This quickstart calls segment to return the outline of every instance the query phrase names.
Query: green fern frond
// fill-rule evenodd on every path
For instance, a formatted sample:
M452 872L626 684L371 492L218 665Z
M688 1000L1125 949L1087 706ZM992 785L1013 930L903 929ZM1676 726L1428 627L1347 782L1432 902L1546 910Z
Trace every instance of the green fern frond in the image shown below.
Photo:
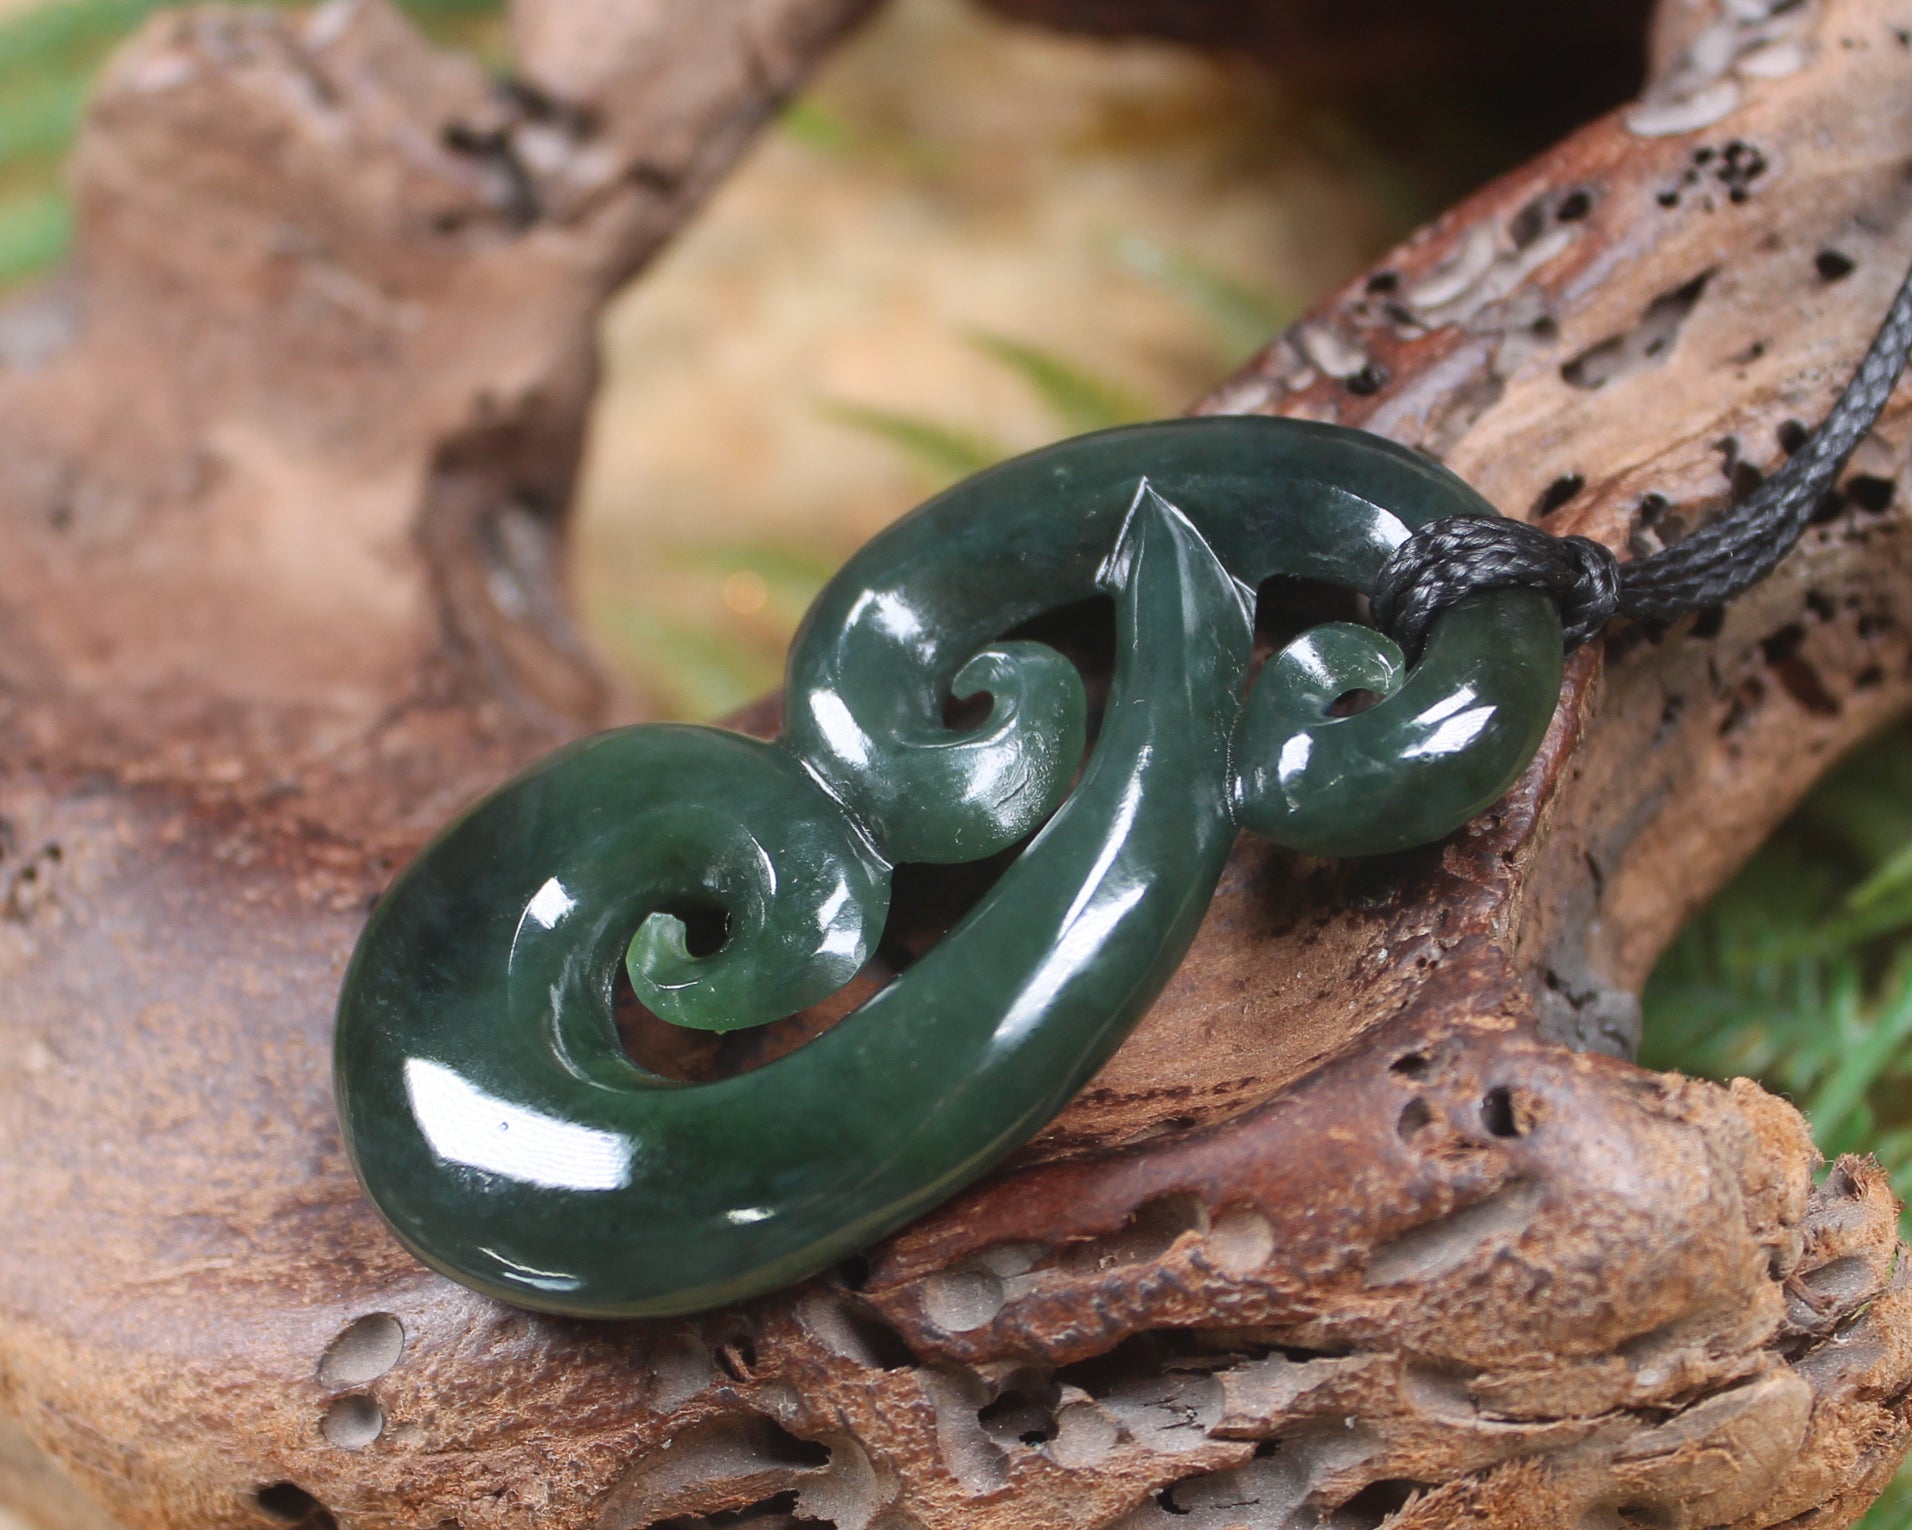
M819 399L815 407L827 419L884 442L899 451L938 486L966 477L1007 457L1011 450L986 436L951 426L924 416L841 400Z
M1908 736L1903 730L1877 741L1832 774L1675 943L1647 985L1643 1063L1718 1078L1745 1073L1798 1103L1813 1125L1815 1140L1827 1154L1868 1150L1878 1156L1901 1194L1912 1189L1912 887L1906 836L1912 821L1912 771L1907 770ZM1874 1517L1867 1524L1912 1530L1912 1525Z
M787 104L778 119L778 127L791 139L807 148L832 157L846 156L857 148L859 135L846 119L810 97L801 97Z
M1390 226L1402 233L1428 221L1439 210L1430 200L1428 188L1411 172L1399 157L1383 149L1353 118L1321 106L1300 112L1293 123L1297 138L1336 166L1344 177L1362 189L1367 201L1381 211Z
M793 630L842 559L822 549L779 542L718 541L665 547L658 555L661 562L692 577L700 576L720 588L723 582L742 575L762 581L762 618L775 629L787 633Z
M1208 324L1220 351L1219 362L1230 367L1248 358L1271 338L1291 325L1303 310L1303 301L1293 293L1264 291L1223 272L1182 251L1171 249L1141 234L1132 232L1116 236L1110 243L1110 252L1118 266L1175 298Z
M1158 416L1162 411L1153 408L1140 395L1118 383L1097 376L1054 351L988 330L973 330L967 337L970 346L1020 375L1068 434L1077 434L1141 421Z
M774 686L781 670L777 658L757 644L705 622L646 609L631 601L601 602L592 614L592 627L610 640L620 659L666 715L696 721L706 721L730 713Z
M1814 1129L1815 1141L1829 1155L1870 1148L1872 1114L1867 1104L1868 1095L1902 1065L1905 1045L1912 1036L1912 971L1901 973L1891 988L1868 1005L1855 992L1833 1017L1836 1028L1850 1040L1836 1066L1805 1099L1804 1107Z
M1875 871L1849 894L1846 903L1849 910L1860 913L1887 907L1912 897L1912 842L1908 842L1892 855Z

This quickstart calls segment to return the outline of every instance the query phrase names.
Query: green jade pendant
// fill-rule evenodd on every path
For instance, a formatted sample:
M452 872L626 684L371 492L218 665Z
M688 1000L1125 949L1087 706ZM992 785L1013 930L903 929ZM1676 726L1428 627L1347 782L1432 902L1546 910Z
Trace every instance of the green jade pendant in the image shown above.
M1414 664L1377 631L1341 622L1313 628L1269 659L1246 694L1256 587L1278 574L1363 590L1409 531L1443 516L1495 512L1456 476L1404 448L1351 429L1253 416L1149 424L1070 440L985 471L930 501L863 548L820 595L792 646L783 737L768 744L708 726L640 725L590 737L538 763L441 832L382 900L358 944L339 1002L335 1079L346 1144L366 1190L407 1248L455 1281L520 1306L597 1318L684 1314L807 1278L906 1223L994 1166L1057 1114L1134 1027L1190 946L1240 827L1314 856L1367 855L1431 842L1465 823L1506 791L1538 748L1560 692L1563 641L1552 603L1528 590L1479 595L1442 615ZM941 944L818 1039L746 1075L689 1085L648 1073L621 1049L611 1005L620 960L643 1004L672 1024L718 1031L763 1024L826 998L860 970L883 932L893 866L987 858L1033 835L1015 861ZM1076 668L1052 648L1003 636L1046 611L1101 593L1117 607L1118 655L1102 728L1085 762L1085 689ZM728 917L723 945L693 955L679 913L716 906ZM948 698L989 698L983 722L954 730L942 721ZM1335 699L1361 688L1384 698L1358 715L1332 716Z

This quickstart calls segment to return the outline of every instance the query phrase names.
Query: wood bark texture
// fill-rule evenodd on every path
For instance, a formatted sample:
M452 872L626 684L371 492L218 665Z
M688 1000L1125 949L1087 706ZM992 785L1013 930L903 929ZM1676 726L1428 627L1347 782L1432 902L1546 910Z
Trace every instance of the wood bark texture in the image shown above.
M1289 73L1311 78L1336 77L1365 84L1426 82L1433 71L1459 71L1476 78L1513 70L1537 70L1577 58L1581 68L1604 66L1608 53L1639 60L1641 36L1651 7L1646 0L1621 0L1572 8L1572 14L1552 13L1518 0L1446 0L1437 6L1390 3L1352 7L1325 0L984 0L991 10L1048 26L1108 36L1146 35L1262 56Z
M1001 1173L850 1266L794 1290L695 1320L607 1325L540 1318L474 1297L412 1263L357 1193L331 1114L332 998L369 901L449 811L616 707L569 634L551 574L592 376L594 314L688 210L861 0L526 0L514 15L524 84L501 92L368 0L296 18L203 10L157 19L117 61L98 94L75 169L82 244L70 274L0 313L0 1217L0 1500L38 1527L644 1530L832 1525L839 1530L1403 1530L1846 1525L1885 1483L1907 1447L1912 1308L1890 1192L1870 1160L1841 1160L1822 1181L1800 1116L1759 1089L1656 1075L1633 1066L1638 986L1667 939L1840 753L1912 704L1912 538L1904 404L1892 409L1781 574L1713 618L1583 652L1542 756L1504 804L1442 846L1377 862L1329 865L1243 843L1192 954L1143 1027L1073 1106ZM1680 536L1825 411L1885 307L1912 246L1912 0L1675 0L1658 14L1648 93L1457 208L1319 308L1201 406L1342 420L1436 453L1509 512L1641 550ZM904 943L949 917L927 896L904 902Z

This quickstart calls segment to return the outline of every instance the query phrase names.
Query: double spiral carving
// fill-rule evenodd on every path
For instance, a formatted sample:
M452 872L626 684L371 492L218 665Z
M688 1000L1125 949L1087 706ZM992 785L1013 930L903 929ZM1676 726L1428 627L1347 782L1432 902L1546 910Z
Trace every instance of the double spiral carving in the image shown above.
M1413 667L1378 632L1341 622L1312 629L1268 661L1247 693L1256 588L1278 574L1365 590L1391 549L1429 519L1492 510L1442 468L1378 438L1331 426L1241 417L1166 422L1076 439L983 472L922 507L862 550L819 596L791 650L784 735L769 745L713 728L646 724L589 738L537 764L441 833L382 900L357 949L339 1005L336 1082L347 1145L370 1196L407 1247L453 1279L520 1305L587 1316L654 1316L717 1306L812 1274L915 1217L999 1161L1061 1109L1140 1018L1193 940L1239 826L1316 855L1370 854L1437 839L1501 795L1536 750L1559 691L1559 621L1545 598L1516 590L1479 597L1442 617ZM685 1086L647 1072L624 1053L611 1015L619 963L650 1010L674 1024L720 1031L763 1023L826 998L862 968L882 933L894 865L977 860L1028 842L978 906L935 948L860 1008L804 1047L744 1076ZM1004 637L1045 612L1099 593L1116 605L1118 658L1101 730L1086 760L1083 680L1055 649ZM714 907L726 916L721 948L693 954L682 914ZM982 722L954 729L943 721L950 698L988 698ZM1360 689L1383 698L1357 716L1333 716L1336 699Z

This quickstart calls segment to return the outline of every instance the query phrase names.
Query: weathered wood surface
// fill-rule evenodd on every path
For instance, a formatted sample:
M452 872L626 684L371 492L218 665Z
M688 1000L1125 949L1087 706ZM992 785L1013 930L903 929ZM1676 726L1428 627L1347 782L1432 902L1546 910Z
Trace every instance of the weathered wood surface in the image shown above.
M329 1006L367 901L446 811L615 706L572 645L548 577L590 378L590 320L858 3L764 0L738 7L555 0L518 9L529 91L503 99L369 4L293 20L186 14L155 22L110 73L77 162L83 253L72 275L0 316L0 815L4 820L0 1109L0 1496L47 1526L82 1525L67 1479L125 1526L630 1527L826 1522L845 1530L1222 1530L1226 1527L1840 1526L1854 1517L1906 1449L1912 1327L1890 1195L1870 1163L1844 1162L1817 1188L1800 1118L1760 1091L1659 1077L1631 1066L1636 987L1663 943L1835 756L1912 703L1912 539L1904 481L1907 411L1896 407L1785 571L1714 621L1581 656L1544 755L1504 805L1446 845L1377 863L1330 866L1243 845L1182 976L1092 1088L1006 1171L831 1279L698 1321L604 1326L533 1318L466 1295L404 1257L354 1189L330 1112ZM1441 455L1508 511L1637 547L1679 534L1829 404L1912 251L1912 2L1841 0L1780 8L1683 0L1661 10L1649 96L1484 191L1324 305L1206 403L1363 424Z
M982 0L989 8L1010 17L1099 36L1150 36L1258 57L1276 65L1284 82L1343 88L1356 94L1366 112L1403 108L1410 117L1418 104L1454 89L1497 111L1511 108L1519 120L1573 126L1638 84L1644 61L1640 45L1652 0L1602 0L1593 4L1547 7L1520 0L1442 0L1436 4L1345 4L1338 0Z

